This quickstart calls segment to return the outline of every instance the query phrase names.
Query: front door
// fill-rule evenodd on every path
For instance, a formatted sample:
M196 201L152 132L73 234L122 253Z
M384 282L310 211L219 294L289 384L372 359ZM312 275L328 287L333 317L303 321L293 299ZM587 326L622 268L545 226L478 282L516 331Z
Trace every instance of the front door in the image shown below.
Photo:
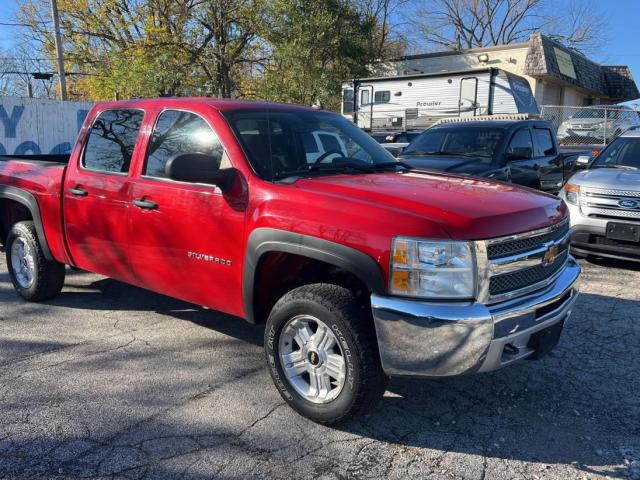
M373 108L374 104L373 99L373 86L362 86L358 89L359 95L357 106L358 106L358 126L365 129L372 129L373 113Z
M556 146L553 139L553 135L550 129L542 127L535 127L532 129L534 144L534 160L540 172L540 189L553 193L559 192L563 185L564 177L564 172L563 157Z
M460 88L459 115L462 116L476 116L477 100L477 92L478 80L474 76L473 77L461 79Z
M129 171L133 156L140 149L136 147L144 114L141 109L115 109L103 111L97 115L86 137L85 148L80 154L79 162L69 162L63 193L64 218L69 250L75 265L84 269L128 282L132 280L128 254L128 236L127 227L131 181Z
M140 286L194 303L238 315L243 312L232 310L242 303L230 296L241 296L244 219L244 210L242 206L228 198L213 186L173 181L167 178L164 167L169 159L178 154L197 153L209 155L221 168L230 168L229 160L214 130L201 114L179 110L164 110L158 114L147 148L145 161L141 163L141 170L134 180L131 195L132 204L129 224L131 266Z

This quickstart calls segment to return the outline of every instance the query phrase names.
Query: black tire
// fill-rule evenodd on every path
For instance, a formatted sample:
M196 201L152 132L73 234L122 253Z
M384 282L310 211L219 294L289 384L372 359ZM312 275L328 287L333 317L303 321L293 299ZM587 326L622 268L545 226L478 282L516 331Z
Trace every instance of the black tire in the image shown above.
M50 261L46 259L38 239L33 221L25 221L15 224L11 229L6 240L6 258L8 271L15 290L27 301L36 302L51 298L59 294L63 287L65 276L65 265L54 261ZM12 263L12 246L18 239L22 239L31 249L34 263L32 284L24 288L17 279Z
M311 284L294 289L282 297L273 308L267 322L265 333L265 350L271 376L283 399L295 410L302 415L318 423L329 425L339 424L374 407L380 400L386 388L388 379L382 370L376 337L370 310L355 298L352 292L342 287L329 284ZM280 337L288 321L299 315L310 315L321 320L334 334L344 355L346 367L346 380L340 393L331 401L320 404L311 402L298 393L288 380L284 372L279 350Z

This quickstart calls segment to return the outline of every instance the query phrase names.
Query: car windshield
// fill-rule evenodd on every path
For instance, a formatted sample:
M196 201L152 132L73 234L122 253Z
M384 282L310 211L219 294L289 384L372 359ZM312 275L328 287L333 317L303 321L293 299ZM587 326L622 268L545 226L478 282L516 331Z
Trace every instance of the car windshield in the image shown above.
M621 137L616 139L599 154L592 164L592 168L631 168L640 169L640 137Z
M438 155L458 155L486 157L489 162L494 155L496 147L503 137L505 131L501 128L488 127L486 128L444 128L428 130L413 140L403 153L403 155L419 155L423 154Z
M269 110L263 109L249 110L247 109L222 112L240 142L255 172L262 178L269 181L276 181L291 177L325 175L340 173L374 172L379 171L379 167L396 167L395 158L383 149L376 141L351 122L338 115L324 111L286 110L277 109Z
M619 115L620 109L615 109L591 108L579 111L569 118L576 119L600 119L605 118L605 114L607 119L617 119Z

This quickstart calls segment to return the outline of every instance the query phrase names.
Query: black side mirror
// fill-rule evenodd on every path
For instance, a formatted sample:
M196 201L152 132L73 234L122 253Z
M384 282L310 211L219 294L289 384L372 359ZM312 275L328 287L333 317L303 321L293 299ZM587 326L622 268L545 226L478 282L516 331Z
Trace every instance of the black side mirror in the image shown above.
M520 160L527 160L532 158L533 153L532 148L528 147L516 147L511 149L511 151L507 153L506 157L507 161Z
M233 168L219 169L220 161L213 156L196 153L188 153L186 154L178 154L168 160L165 166L165 172L168 177L173 180L194 183L199 183L213 185L219 187L222 193L226 193L231 187L236 176L237 171Z

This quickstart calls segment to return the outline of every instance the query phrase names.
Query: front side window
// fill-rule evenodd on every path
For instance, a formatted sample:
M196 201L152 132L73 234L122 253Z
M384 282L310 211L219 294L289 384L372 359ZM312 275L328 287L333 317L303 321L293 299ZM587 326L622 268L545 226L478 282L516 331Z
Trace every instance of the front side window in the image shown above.
M535 142L535 153L536 157L540 157L544 156L553 155L556 153L551 131L545 128L539 129L537 128L533 130Z
M128 173L136 141L144 115L143 110L123 109L121 110L108 110L99 114L93 124L86 145L82 161L82 166L89 170L108 173Z
M527 129L522 129L515 133L507 150L507 154L513 155L519 158L526 159L531 158L533 150L533 146L530 131Z
M640 137L619 137L603 150L593 163L592 167L619 167L640 169Z
M388 164L394 160L376 141L351 122L340 116L323 111L252 110L224 111L222 112L240 142L251 164L258 176L266 180L275 181L294 175L327 175L335 173L334 166L339 170L341 164L361 165L365 169L367 165ZM314 168L322 164L323 169Z
M390 100L390 91L376 91L374 95L374 102L377 103L388 103Z
M204 154L212 157L212 161L216 162L219 168L224 150L216 134L205 120L193 113L175 110L166 110L161 113L157 120L147 153L147 159L143 175L158 178L167 178L165 171L166 164L169 159L179 154L196 153Z

